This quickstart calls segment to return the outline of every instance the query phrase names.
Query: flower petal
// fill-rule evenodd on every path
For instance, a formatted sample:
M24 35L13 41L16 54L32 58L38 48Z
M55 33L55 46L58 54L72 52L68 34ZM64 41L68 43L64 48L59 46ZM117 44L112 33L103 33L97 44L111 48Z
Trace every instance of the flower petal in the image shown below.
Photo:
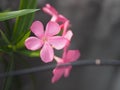
M38 37L40 38L44 33L44 28L42 22L38 21L34 21L36 22L33 22L30 28L33 33Z
M58 13L55 8L50 5L51 4L46 4L46 6L42 8L43 11L48 14L52 16L55 15L56 15L57 17Z
M66 23L64 22L69 21L67 18L60 14L59 14L57 18L57 22Z
M54 83L58 81L62 76L64 73L64 68L55 68L53 71L52 83Z
M25 45L27 49L32 50L36 50L40 49L43 43L39 38L34 37L30 37L25 40Z
M80 53L79 50L68 50L66 57L64 58L67 58L63 60L68 60L64 62L71 62L75 61L80 57Z
M50 21L57 22L57 19L58 17L54 15L54 16L51 17Z
M65 68L64 77L68 77L72 68L72 66L69 66Z
M54 56L54 60L55 59L57 63L63 63L63 59L56 56Z
M69 32L68 30L64 36L66 38L70 41L73 35L73 33L70 29Z
M50 21L50 23L49 21L46 27L45 35L50 36L52 36L58 34L60 31L60 27L58 23Z
M65 35L66 31L67 33L68 28L70 25L70 24L69 20L66 20L63 24L63 34L61 35Z
M67 43L67 39L63 38L65 37L59 36L55 36L53 37L49 37L48 41L55 49L59 50L65 47L66 43Z
M40 55L43 62L47 63L52 61L54 56L54 53L53 48L49 45L50 44L46 42L41 50L41 51Z

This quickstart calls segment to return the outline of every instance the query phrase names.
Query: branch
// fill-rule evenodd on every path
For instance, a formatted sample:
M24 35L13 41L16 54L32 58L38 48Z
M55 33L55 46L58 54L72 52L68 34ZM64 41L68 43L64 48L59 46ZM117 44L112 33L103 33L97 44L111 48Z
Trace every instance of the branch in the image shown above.
M80 60L70 63L62 64L57 66L57 67L61 68L62 67L66 67L70 65L75 66L94 66L92 65L97 66L120 66L120 60L103 60L97 59L95 60ZM26 74L33 73L40 71L45 71L53 69L56 67L56 64L54 63L52 64L48 64L43 66L35 67L27 69L14 71L2 73L0 73L0 77L15 76Z

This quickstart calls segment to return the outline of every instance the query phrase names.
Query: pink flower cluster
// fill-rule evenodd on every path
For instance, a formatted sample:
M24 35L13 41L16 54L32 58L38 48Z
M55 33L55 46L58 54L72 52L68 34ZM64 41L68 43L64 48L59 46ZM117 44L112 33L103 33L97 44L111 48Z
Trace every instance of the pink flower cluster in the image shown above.
M42 23L43 22L38 21L34 21L31 26L30 29L34 34L36 36L31 36L25 40L25 45L27 49L32 50L40 50L40 56L42 61L46 63L51 62L55 59L57 63L57 65L63 64L76 61L80 56L80 54L79 50L68 50L69 46L70 46L70 42L73 35L72 31L68 29L70 25L70 21L65 17L57 12L57 10L49 4L45 4L47 5L41 9L46 13L52 16L51 17L50 21L47 24L45 29L44 31L44 27ZM72 67L70 64L69 66L60 68L56 66L57 67L53 70L53 74L52 83L55 83L57 81L64 75L64 77L68 77ZM62 58L56 56L54 52L54 49L59 50L63 49L63 51ZM62 32L61 36L60 33L60 32Z

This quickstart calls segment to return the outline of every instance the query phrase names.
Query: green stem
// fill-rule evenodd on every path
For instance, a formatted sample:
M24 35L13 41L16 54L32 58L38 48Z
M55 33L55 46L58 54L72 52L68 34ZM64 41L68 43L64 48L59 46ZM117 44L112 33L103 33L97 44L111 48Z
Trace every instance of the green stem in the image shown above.
M5 33L7 37L8 39L8 36L10 41L11 39L11 33L12 31L10 27L9 20L5 20L4 23L4 24L6 28L5 29Z
M7 76L4 82L4 85L3 90L10 90L12 83L12 76L8 76L8 78ZM8 73L13 70L14 66L14 54L12 52L10 55L11 60L8 66L7 71Z
M0 32L2 37L8 45L9 43L10 45L10 42L4 32L0 29Z

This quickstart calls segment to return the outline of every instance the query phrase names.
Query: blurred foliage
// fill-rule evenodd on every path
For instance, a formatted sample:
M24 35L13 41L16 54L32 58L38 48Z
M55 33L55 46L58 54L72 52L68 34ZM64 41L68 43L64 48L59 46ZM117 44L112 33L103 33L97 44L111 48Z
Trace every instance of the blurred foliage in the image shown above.
M1 12L0 15L0 21L4 23L5 27L6 27L5 30L1 30L0 28L0 56L1 62L4 62L5 66L5 72L9 72L15 69L15 57L18 58L19 58L19 54L24 55L35 57L38 57L40 52L39 51L33 52L26 50L24 46L24 42L27 37L29 37L30 33L30 32L29 28L34 18L34 16L35 12L39 10L40 9L36 9L37 5L37 0L20 0L20 2L19 9L16 11L7 11L3 10L6 12ZM11 84L12 86L12 80L13 80L12 76L7 76L9 77L6 77L4 81L4 85L2 89L3 90L13 90ZM8 23L8 22L10 20L14 23ZM14 27L10 28L9 27L10 25ZM23 61L25 60L21 60L21 62ZM7 58L4 57L7 56ZM5 59L10 59L8 60ZM8 63L5 63L6 62Z

